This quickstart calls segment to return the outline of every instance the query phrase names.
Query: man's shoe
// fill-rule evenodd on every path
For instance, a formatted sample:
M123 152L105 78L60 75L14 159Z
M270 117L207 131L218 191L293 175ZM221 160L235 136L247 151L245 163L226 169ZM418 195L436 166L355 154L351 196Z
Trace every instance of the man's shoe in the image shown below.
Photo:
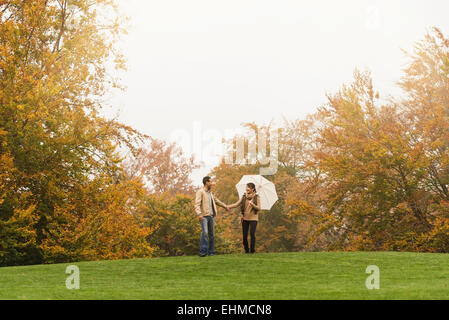
M206 257L208 255L204 254L201 254L198 256L202 257Z

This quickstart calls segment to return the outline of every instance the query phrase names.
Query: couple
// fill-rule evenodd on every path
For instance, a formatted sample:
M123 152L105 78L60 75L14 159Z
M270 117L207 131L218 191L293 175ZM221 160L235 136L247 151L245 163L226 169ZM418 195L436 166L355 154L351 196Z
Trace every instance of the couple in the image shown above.
M211 177L207 176L202 179L204 187L197 191L195 202L195 210L199 218L202 229L200 241L200 257L210 256L214 256L214 218L217 212L217 205L224 208L228 211L233 208L240 207L242 228L243 232L243 245L246 253L255 253L255 233L258 220L258 213L260 210L260 198L256 193L256 189L254 183L248 183L246 187L246 192L239 201L231 205L226 205L214 196L211 191L213 184ZM250 248L248 246L248 230L250 234L251 241Z

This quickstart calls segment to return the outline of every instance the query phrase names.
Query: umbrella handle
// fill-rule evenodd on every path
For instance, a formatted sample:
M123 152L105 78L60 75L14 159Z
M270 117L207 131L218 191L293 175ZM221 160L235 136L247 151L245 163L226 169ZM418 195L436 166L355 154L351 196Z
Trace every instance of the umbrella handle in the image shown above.
M255 214L259 214L258 213L259 210L258 210L253 207ZM254 200L252 200L249 202L255 205L258 205L252 201Z

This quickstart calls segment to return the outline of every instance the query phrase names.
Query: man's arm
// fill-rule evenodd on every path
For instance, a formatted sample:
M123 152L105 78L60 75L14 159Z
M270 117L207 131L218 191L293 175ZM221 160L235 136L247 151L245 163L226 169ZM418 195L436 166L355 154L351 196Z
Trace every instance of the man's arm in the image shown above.
M198 190L196 194L195 201L195 211L198 216L202 216L201 208L202 198L202 190Z
M217 198L216 199L215 194L213 197L216 204L221 207L226 209L228 208L227 205L222 202Z

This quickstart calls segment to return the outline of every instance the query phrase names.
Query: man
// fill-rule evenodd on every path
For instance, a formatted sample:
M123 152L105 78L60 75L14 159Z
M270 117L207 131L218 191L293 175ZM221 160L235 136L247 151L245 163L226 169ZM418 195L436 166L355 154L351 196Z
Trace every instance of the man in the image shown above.
M200 241L200 257L205 257L206 255L213 256L214 254L214 218L217 212L217 205L224 208L229 212L229 207L214 196L211 191L213 184L211 177L207 176L203 178L203 183L204 187L197 191L195 202L195 210L198 216L202 229Z

